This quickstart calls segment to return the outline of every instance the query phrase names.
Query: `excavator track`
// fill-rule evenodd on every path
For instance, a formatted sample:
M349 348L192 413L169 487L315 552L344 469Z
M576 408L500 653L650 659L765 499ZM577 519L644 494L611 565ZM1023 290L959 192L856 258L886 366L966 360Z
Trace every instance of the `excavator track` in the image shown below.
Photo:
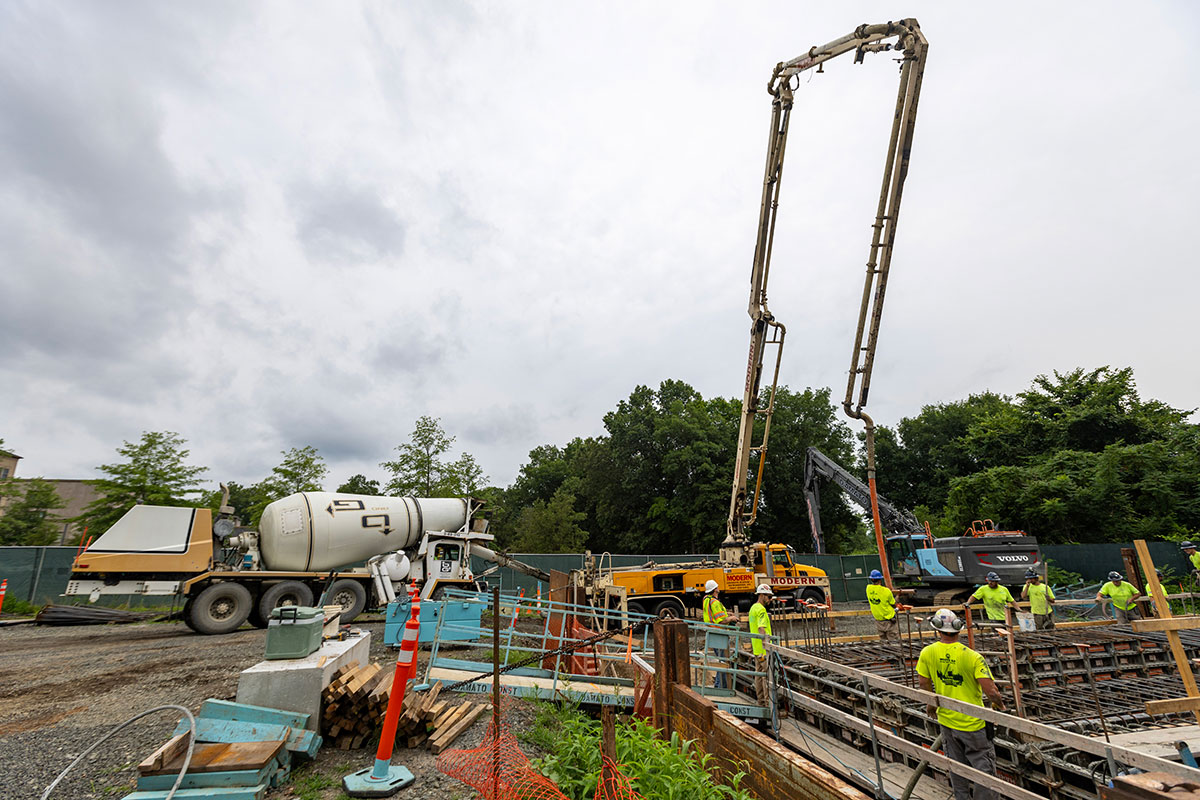
M973 588L956 587L938 592L933 598L932 604L938 606L947 606L960 605L964 604L973 592Z

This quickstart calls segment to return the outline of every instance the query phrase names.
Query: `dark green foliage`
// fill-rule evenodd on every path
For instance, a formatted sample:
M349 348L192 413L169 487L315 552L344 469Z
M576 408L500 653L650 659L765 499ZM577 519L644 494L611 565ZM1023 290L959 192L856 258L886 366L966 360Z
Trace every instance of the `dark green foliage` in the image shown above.
M714 553L726 532L741 402L720 398L706 399L684 382L664 381L656 391L641 385L604 417L606 436L571 441L565 448L545 444L533 450L517 478L500 500L494 526L504 546L521 550L540 542L547 552L569 551L576 540L575 529L564 525L564 540L552 547L544 532L527 538L524 530L534 523L549 532L548 517L565 521L569 514L586 537L581 545L593 550L636 553ZM803 494L803 466L806 448L812 444L850 464L854 457L849 427L839 421L827 389L795 392L782 388L777 398L758 522L751 531L755 538L792 543L802 550L810 549L811 536ZM840 501L838 492L831 488L822 493L822 514L827 536L834 548L856 548L864 542L862 521Z
M423 415L417 421L409 442L395 447L398 454L395 460L380 463L392 476L385 488L389 494L401 496L434 497L453 497L472 496L486 484L488 478L474 457L464 452L456 461L448 461L445 457L456 439L442 429L439 419Z
M336 491L340 493L356 494L374 496L380 495L381 491L379 481L367 479L365 475L359 474L355 474L345 482L337 487Z
M1002 527L1025 530L1045 543L1129 541L1136 538L1177 540L1200 530L1200 427L1187 422L1190 413L1138 397L1131 370L1103 368L1037 377L1030 389L1011 400L991 394L973 396L966 401L927 407L916 418L901 420L899 442L890 430L876 439L880 491L901 504L933 511L931 521L937 535L956 535L974 519L991 518Z
M0 499L7 500L3 514L0 518L0 546L18 545L35 546L52 544L58 537L62 523L49 517L49 512L64 506L53 485L40 478L18 481L10 479L0 482Z
M134 505L140 503L165 506L189 506L196 501L188 497L200 494L199 476L208 469L187 465L190 450L185 449L186 440L174 432L144 432L139 443L126 442L116 450L126 460L120 463L101 465L97 469L107 477L92 482L101 496L91 503L77 521L89 529L89 535L99 536Z

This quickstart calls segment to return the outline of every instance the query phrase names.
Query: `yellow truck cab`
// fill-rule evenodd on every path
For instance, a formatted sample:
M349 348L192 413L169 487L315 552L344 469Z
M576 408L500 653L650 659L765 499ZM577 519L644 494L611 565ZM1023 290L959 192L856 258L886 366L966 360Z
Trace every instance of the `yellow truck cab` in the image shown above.
M786 545L758 543L748 548L753 551L752 565L723 565L716 560L681 564L658 564L650 562L639 567L598 570L593 567L576 572L575 585L584 588L593 604L615 608L623 598L630 612L652 614L665 618L683 617L689 609L698 611L702 606L705 585L710 578L719 584L722 599L727 606L748 608L754 601L756 587L761 583L768 583L780 599L786 601L790 598L821 603L829 598L829 580L824 570L796 563L794 549Z

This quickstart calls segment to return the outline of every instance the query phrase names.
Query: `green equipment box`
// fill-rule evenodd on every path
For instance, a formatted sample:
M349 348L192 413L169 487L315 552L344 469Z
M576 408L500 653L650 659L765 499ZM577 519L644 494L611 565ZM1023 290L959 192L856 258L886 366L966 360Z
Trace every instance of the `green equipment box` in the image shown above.
M317 607L285 606L272 609L267 631L265 656L266 660L303 658L320 649L324 625L324 609Z

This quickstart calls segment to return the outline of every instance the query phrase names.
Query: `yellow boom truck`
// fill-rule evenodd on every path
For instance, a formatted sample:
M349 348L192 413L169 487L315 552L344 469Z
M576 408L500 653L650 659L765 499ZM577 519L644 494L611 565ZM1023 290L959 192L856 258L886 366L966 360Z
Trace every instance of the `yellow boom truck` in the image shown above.
M716 580L725 604L732 602L748 608L755 598L754 590L761 583L769 583L779 597L821 603L828 597L829 580L825 572L817 568L797 563L794 549L786 545L757 543L747 548L748 557L746 565L707 561L667 564L647 563L638 567L604 568L602 556L599 566L590 552L585 556L586 566L573 574L574 584L585 592L593 605L615 609L624 605L630 612L654 614L661 618L683 617L689 609L701 609L706 581Z

